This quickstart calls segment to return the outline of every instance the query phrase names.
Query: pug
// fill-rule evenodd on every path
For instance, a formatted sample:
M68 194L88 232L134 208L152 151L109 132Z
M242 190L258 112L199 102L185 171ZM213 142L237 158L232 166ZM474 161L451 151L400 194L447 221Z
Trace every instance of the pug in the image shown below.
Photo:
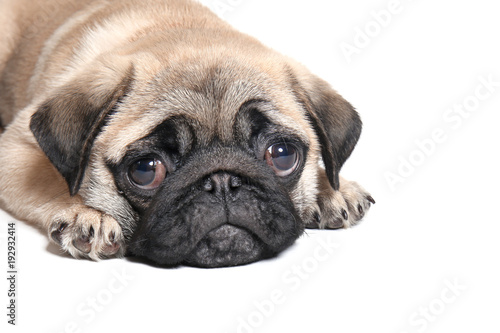
M237 31L199 3L187 0L6 0L0 4L0 20L3 30L0 43L0 205L17 218L30 222L48 233L50 239L75 258L100 259L128 255L140 257L159 265L170 266L183 264L204 267L216 267L240 265L275 256L292 244L308 228L348 228L361 220L375 201L361 186L339 176L340 169L353 150L361 133L362 123L355 109L325 82L294 61L277 53L253 38Z

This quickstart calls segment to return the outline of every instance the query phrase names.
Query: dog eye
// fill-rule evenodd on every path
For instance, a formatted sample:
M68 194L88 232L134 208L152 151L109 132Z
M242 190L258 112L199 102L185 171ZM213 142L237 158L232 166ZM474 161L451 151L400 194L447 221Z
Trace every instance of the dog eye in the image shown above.
M154 189L160 186L165 178L166 174L166 168L163 163L159 160L154 158L147 158L138 160L131 164L129 171L129 177L130 181L140 188L145 189Z
M299 159L299 155L296 148L293 145L282 143L278 144L275 144L269 147L265 154L265 159L267 164L275 171L277 175L282 177L287 176L293 172L296 168L298 164Z

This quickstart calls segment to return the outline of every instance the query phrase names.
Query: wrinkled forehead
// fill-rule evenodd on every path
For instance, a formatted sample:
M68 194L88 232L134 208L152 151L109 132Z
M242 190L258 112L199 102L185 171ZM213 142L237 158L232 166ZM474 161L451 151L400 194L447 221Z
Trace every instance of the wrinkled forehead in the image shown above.
M146 81L136 80L130 92L121 102L99 141L106 143L105 154L111 160L117 162L124 156L129 145L147 136L163 123L174 117L182 117L190 120L198 143L207 144L215 138L222 143L229 143L235 139L235 123L242 115L242 109L245 105L258 104L258 109L268 120L287 131L293 133L308 143L311 136L309 123L302 107L296 100L286 73L273 69L266 71L254 67L231 63L209 66L198 63L188 63L181 66L175 66L163 70Z

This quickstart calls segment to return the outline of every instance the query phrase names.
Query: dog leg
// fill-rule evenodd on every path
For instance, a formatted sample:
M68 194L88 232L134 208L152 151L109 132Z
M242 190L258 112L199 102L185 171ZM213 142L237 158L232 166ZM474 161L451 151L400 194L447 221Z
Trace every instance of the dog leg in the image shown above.
M340 177L340 186L338 191L333 190L329 183L324 170L320 169L318 188L319 189L318 198L318 202L319 212L317 216L316 222L307 226L311 228L318 227L324 229L348 228L358 223L365 215L375 201L368 192L355 182L349 181Z
M94 260L111 256L122 256L124 252L124 239L121 228L117 221L110 216L86 206L79 195L70 196L67 184L40 149L36 141L29 131L29 112L24 112L6 130L0 137L0 206L19 219L28 221L48 232L50 239L60 245L62 249L77 258L90 258Z

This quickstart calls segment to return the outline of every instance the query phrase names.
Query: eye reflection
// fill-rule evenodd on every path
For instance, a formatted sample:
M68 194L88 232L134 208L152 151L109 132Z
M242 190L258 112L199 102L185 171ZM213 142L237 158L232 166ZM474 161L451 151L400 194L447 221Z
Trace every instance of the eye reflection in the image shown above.
M277 175L283 177L288 175L292 173L296 168L298 164L299 156L297 150L294 145L283 143L271 145L266 151L265 156L266 163L275 171Z
M133 184L143 189L154 189L160 186L165 178L166 174L166 169L163 163L159 159L151 158L145 158L136 161L130 165L129 172L129 178Z

